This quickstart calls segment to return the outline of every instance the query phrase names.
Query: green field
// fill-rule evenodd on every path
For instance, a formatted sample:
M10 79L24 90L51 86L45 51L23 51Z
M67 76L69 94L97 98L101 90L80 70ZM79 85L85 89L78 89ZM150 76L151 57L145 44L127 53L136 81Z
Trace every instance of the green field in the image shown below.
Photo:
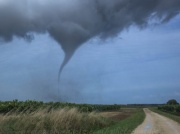
M124 120L120 121L113 125L109 127L99 130L98 131L93 133L94 134L131 134L134 129L143 122L145 118L145 114L143 110L141 109L135 109L135 112L130 116Z

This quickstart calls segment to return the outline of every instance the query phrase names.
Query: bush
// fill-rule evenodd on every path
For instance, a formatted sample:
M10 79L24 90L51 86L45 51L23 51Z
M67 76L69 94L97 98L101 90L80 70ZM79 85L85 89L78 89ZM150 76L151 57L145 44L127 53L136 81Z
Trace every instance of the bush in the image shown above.
M167 104L168 105L175 105L180 104L174 99L172 99L168 101Z
M180 113L180 105L178 106L177 106L175 110L176 110L177 113Z
M166 105L162 106L158 106L158 110L159 110L170 113L177 115L180 115L180 105Z

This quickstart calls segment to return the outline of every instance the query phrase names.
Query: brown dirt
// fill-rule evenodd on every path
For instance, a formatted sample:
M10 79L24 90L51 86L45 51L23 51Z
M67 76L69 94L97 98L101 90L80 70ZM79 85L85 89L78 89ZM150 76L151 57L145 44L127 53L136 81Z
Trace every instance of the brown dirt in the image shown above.
M117 121L122 120L130 116L131 114L130 113L120 112L102 112L99 114L103 117L112 119Z
M153 112L148 109L145 108L144 111L146 115L146 117L144 121L141 125L136 128L132 134L180 134L180 124L168 118Z

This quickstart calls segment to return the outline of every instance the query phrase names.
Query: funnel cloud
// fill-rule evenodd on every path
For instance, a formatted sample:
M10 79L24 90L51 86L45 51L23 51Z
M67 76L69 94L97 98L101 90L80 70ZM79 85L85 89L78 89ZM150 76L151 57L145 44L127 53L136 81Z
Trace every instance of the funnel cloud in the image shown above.
M167 22L177 15L180 11L180 0L15 0L0 0L0 40L7 42L12 41L14 36L26 39L26 40L31 41L33 38L33 33L43 34L47 33L55 40L60 44L65 54L65 57L60 69L59 74L61 73L64 67L73 55L77 48L87 41L94 37L98 37L102 39L105 39L113 37L117 35L124 30L129 28L130 26L134 25L140 28L143 28L152 24L151 22L155 23L160 24Z

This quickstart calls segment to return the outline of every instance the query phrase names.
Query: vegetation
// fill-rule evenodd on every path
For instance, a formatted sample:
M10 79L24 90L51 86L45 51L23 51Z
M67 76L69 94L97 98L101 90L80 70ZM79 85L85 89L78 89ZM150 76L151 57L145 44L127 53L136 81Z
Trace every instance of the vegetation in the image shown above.
M150 108L150 110L151 110L162 115L167 117L179 123L180 123L180 116L175 115L170 113L164 112L160 110L157 108Z
M164 106L160 106L159 105L158 110L162 110L161 111L169 113L180 116L180 105L162 105Z
M174 99L172 99L168 101L167 104L168 105L178 105L179 103Z
M126 118L126 119L119 122L114 125L111 126L95 132L92 134L131 134L134 129L143 122L145 118L145 114L143 110L141 109L137 109L139 110L135 110L137 111L133 113L135 114L133 114L128 118Z
M166 104L158 106L159 107L150 108L151 110L155 112L165 116L174 120L175 121L179 122L180 124L180 106L178 102L174 99L170 99L172 100L169 100Z
M108 126L112 123L111 121L101 117L94 113L84 113L80 112L75 108L70 109L68 108L64 108L62 109L49 112L48 112L44 110L29 114L19 114L14 115L14 114L1 116L0 119L0 133L4 134L8 134L8 133L12 134L16 133L17 134L23 134L42 133L47 133L54 134L52 133L67 134L80 134L89 133L95 130Z
M115 105L100 105L82 104L68 103L56 102L52 102L44 103L41 101L36 101L28 100L24 102L22 101L14 100L12 101L8 101L4 102L0 101L0 113L16 112L18 113L22 112L26 113L30 113L39 110L44 109L48 109L48 111L56 110L56 109L68 107L70 108L74 108L74 107L78 109L79 111L84 112L101 111L115 110L119 110L121 106L119 105L113 104Z
M134 108L130 109L131 108L126 108L120 109L120 105L100 105L80 104L76 104L55 102L43 103L44 102L30 101L23 102L21 101L16 100L12 101L0 102L0 133L5 134L9 133L12 134L22 134L41 133L54 134L52 133L63 134L84 134L93 133L97 134L106 133L110 134L119 133L123 133L127 134L132 132L143 120L145 116L143 110ZM118 113L117 116L108 117L101 115L105 113L114 113L112 111L116 111L115 113ZM90 112L94 110L97 112ZM109 111L107 112L101 112L103 111Z
M178 102L174 99L172 99L168 101L166 105L164 105L158 106L158 110L169 113L176 115L179 115L180 117L180 106Z

